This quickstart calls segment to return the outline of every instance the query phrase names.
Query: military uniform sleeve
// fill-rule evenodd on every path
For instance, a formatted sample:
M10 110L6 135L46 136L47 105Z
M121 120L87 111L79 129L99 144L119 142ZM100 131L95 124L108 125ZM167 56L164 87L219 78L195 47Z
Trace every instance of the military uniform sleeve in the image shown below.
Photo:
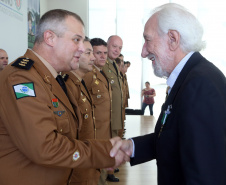
M2 85L3 90L0 95L0 117L13 143L11 147L19 151L33 162L40 165L59 167L76 168L74 167L85 168L103 168L113 166L115 162L115 160L109 156L110 150L112 147L110 141L89 141L83 142L76 140L76 125L71 118L70 113L60 100L57 109L53 108L53 99L58 98L51 94L50 90L52 87L46 85L37 73L33 73L26 71L18 71L7 77L7 80ZM30 94L22 97L20 91L27 91L29 86Z

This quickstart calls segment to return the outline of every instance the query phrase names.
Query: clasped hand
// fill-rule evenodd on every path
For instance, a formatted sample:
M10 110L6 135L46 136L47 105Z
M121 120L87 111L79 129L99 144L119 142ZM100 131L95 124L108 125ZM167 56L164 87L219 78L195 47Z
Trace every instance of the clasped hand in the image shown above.
M121 165L125 163L130 161L130 156L132 155L133 149L133 145L131 140L121 140L121 138L117 137L113 137L115 138L111 138L110 141L112 143L113 147L110 152L110 156L113 157L115 157L115 166L108 169L112 169L116 168Z

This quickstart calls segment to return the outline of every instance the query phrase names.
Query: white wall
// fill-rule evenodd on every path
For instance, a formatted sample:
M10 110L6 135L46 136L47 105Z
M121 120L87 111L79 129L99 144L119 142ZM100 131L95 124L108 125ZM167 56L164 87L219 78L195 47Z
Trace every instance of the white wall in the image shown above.
M28 36L27 29L28 31L27 18L28 0L21 1L21 7L16 7L15 0L0 0L0 21L1 25L0 44L0 48L1 48L7 51L9 58L9 62L13 61L17 58L25 53L28 47ZM88 27L89 23L88 18L89 17L88 8L89 0L64 0L66 1L58 0L40 0L40 14L43 15L46 11L57 8L66 9L73 12L77 13L83 19L86 29L86 33L88 33Z
M63 9L71 11L79 15L82 19L84 21L86 34L88 37L89 21L89 0L52 0L40 0L41 4L41 9L40 11L42 16L46 11L54 9Z
M27 0L23 0L20 7L17 7L14 0L9 0L7 1L0 1L0 20L1 26L0 31L1 29L0 40L0 48L1 48L7 51L9 58L9 62L11 62L21 55L23 55L27 48L28 44L27 23Z

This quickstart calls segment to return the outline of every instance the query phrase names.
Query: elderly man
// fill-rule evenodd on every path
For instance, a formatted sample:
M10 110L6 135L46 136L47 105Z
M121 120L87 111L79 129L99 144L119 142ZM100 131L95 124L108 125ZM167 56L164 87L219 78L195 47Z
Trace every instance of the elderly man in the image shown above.
M111 35L107 41L108 55L107 61L103 68L103 70L107 77L109 82L111 83L112 91L112 108L111 123L112 137L118 136L119 134L119 130L123 130L123 120L122 116L123 100L122 79L119 68L118 68L116 63L115 60L120 55L123 45L122 39L119 36L115 35ZM113 172L109 172L108 178L106 178L110 181L114 182L118 182L120 180L114 176Z
M62 71L69 71L77 68L80 56L84 51L84 27L83 22L77 14L64 10L57 9L45 13L40 20L33 50L27 50L24 56L20 57L4 70L0 74L0 144L1 148L0 153L0 180L1 184L14 185L30 184L37 185L43 184L54 185L64 185L69 184L72 171L73 168L101 168L113 166L121 163L119 154L116 158L110 157L109 152L115 142L112 140L100 141L90 140L83 142L77 140L78 136L77 131L79 127L78 122L78 115L76 115L66 95L68 93L62 77L57 74Z
M6 51L2 49L0 49L0 73L5 67L6 66L8 65L8 55Z
M134 138L131 140L121 142L121 149L124 149L128 154L132 154L131 165L139 164L153 159L157 159L158 175L158 184L161 185L226 185L226 139L226 79L222 72L215 66L202 56L199 52L205 45L202 40L203 30L199 22L193 15L180 5L169 3L156 8L152 15L146 23L143 34L145 41L142 52L142 57L147 57L152 63L155 75L167 78L167 85L170 86L168 93L168 98L162 107L162 111L157 122L154 133Z

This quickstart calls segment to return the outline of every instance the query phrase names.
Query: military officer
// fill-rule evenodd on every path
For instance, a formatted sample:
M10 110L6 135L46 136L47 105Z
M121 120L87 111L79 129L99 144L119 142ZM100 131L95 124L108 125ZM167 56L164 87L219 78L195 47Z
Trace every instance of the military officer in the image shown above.
M99 38L94 38L89 42L91 42L93 49L93 53L95 57L94 66L92 71L87 73L84 78L84 80L91 95L92 96L95 107L94 109L95 111L96 135L96 138L101 139L110 139L111 137L111 86L107 79L107 78L102 69L106 62L107 58L107 43L103 40ZM101 176L98 185L104 185L108 182L106 182L107 174L106 170L102 169L101 172Z
M84 51L84 23L78 15L68 11L59 9L49 11L42 16L38 25L34 48L26 52L24 56L18 58L4 69L0 74L0 144L1 148L0 153L0 181L2 185L22 185L27 184L38 185L42 184L55 185L65 185L70 183L70 177L73 168L102 168L117 165L121 163L120 156L113 158L109 156L110 150L115 143L112 139L103 141L90 140L83 142L77 140L78 136L77 132L78 126L78 115L76 115L66 95L68 93L63 80L58 74L61 71L69 71L76 68L80 56Z
M79 113L81 117L81 121L79 126L78 137L79 140L96 139L96 133L95 118L92 98L83 80L85 74L93 69L93 63L95 58L93 54L93 50L88 37L85 37L84 44L85 51L81 55L79 59L79 65L78 69L65 73L64 77L68 88L70 92L68 95L70 101L75 110L79 110ZM75 185L85 183L88 185L97 185L100 175L100 171L96 169L88 168L90 169L74 169L71 179L71 185Z
M120 72L115 61L116 58L120 55L122 47L123 47L123 42L122 40L119 36L115 35L111 35L107 41L108 55L107 61L103 68L103 70L111 84L112 90L112 112L111 121L112 137L117 136L118 136L118 131L122 129L123 129L123 121L122 114L123 102L122 81L121 77ZM120 180L114 176L113 172L109 173L108 178L106 178L110 181L116 182Z

